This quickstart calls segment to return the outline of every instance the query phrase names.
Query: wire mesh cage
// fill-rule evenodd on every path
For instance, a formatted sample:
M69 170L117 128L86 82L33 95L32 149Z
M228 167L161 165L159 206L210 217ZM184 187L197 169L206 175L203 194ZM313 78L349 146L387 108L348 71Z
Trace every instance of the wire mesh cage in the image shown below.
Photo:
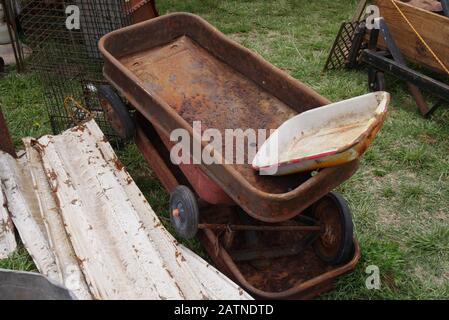
M0 38L4 38L0 40L0 75L5 72L5 66L14 64L19 72L23 71L25 54L21 45L20 44L20 39L18 34L18 30L15 18L16 7L10 2L13 0L0 0Z
M143 15L144 19L157 15L153 1L108 0L13 0L19 2L20 13L19 18L25 43L32 49L33 53L27 64L28 68L38 74L42 81L46 92L46 101L49 117L53 131L57 133L76 124L92 114L109 138L114 136L104 117L96 95L96 89L99 84L105 83L102 73L102 60L97 45L98 41L104 34L136 22L136 13L147 4L151 5L152 12ZM67 28L67 21L71 18L76 19L79 12L79 27L75 23L73 28ZM74 12L75 16L71 17Z

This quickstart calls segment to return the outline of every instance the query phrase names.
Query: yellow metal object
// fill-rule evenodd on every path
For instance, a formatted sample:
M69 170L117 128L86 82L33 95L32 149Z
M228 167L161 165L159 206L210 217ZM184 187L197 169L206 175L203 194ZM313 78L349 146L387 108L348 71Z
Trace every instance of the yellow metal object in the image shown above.
M70 117L74 124L78 125L87 120L91 120L94 116L92 112L85 107L72 96L67 96L64 100L64 107L69 117ZM82 120L78 117L76 117L74 109L79 110L85 114L85 116Z

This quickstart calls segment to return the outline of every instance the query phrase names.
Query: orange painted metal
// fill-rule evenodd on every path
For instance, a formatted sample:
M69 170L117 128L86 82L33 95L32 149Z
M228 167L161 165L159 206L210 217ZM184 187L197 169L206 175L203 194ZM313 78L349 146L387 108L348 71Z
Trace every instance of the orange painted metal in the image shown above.
M216 231L209 229L200 230L199 237L206 250L221 271L240 284L244 289L255 297L263 299L309 299L332 289L336 278L353 270L356 266L360 258L360 248L358 242L354 239L354 248L350 259L346 263L336 266L325 265L310 247L298 253L282 257L266 257L262 259L242 260L235 259L234 250L245 243L245 232L240 232L229 247L225 247L221 231ZM302 236L300 231L277 233L267 231L259 239L258 249L261 255L280 244L293 245L301 241ZM219 208L211 209L220 212Z
M225 230L217 230L205 229L199 231L198 235L202 244L220 271L242 285L245 289L256 297L263 299L310 299L332 289L336 278L354 269L360 257L360 247L354 238L354 253L348 262L339 266L325 266L309 247L305 253L299 253L284 257L270 258L265 258L260 269L253 268L254 260L237 262L230 250L234 247L239 247L247 231L239 231L240 236L221 236ZM147 160L152 169L169 192L173 186L189 183L184 180L183 172L175 167L171 167L171 163L167 161L167 151L164 144L159 141L156 133L149 130L150 124L138 120L138 127L136 141L138 147ZM257 249L263 254L277 243L295 244L302 239L296 237L302 233L298 230L288 231L289 227L282 223L274 225L260 225L256 223L253 227L263 229L277 228L286 229L282 234L282 238L276 240L278 232L274 233L270 230L266 230L265 242L260 244ZM214 224L221 223L227 223L238 220L238 208L225 206L207 206L201 208L201 216ZM290 220L287 225L293 225ZM303 227L306 232L311 231Z
M229 39L201 18L188 13L177 13L160 17L110 33L100 40L99 47L105 61L104 72L105 78L124 95L130 103L157 131L161 138L167 140L173 130L183 128L193 136L192 121L202 121L202 129L215 128L222 132L226 129L275 129L286 120L297 114L330 103L311 89L270 64L254 53ZM279 222L293 218L345 181L357 170L358 160L339 166L320 170L317 174L303 173L282 177L261 176L248 164L226 164L196 165L206 177L251 216L265 222ZM206 187L198 186L193 182L195 191L200 194ZM208 144L203 141L202 148ZM188 178L189 184L194 179Z

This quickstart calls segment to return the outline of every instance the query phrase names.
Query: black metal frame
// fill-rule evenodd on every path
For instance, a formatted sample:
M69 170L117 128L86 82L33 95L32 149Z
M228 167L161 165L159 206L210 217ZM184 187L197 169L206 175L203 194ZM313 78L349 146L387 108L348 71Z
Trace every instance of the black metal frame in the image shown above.
M449 101L449 85L436 80L398 62L388 58L372 50L367 49L363 51L362 56L363 61L372 67L385 72L389 73L402 80L410 83L434 94L440 98Z
M364 22L359 22L343 23L336 40L333 45L331 52L326 63L325 70L343 68L351 69L363 64L368 65L368 82L370 90L384 90L384 83L379 83L380 78L384 82L384 78L383 74L387 73L407 83L407 87L424 117L429 117L441 105L443 100L449 102L449 85L410 68L407 63L388 28L387 24L383 18L378 18L376 22L379 28L368 31ZM440 101L431 107L429 107L421 91L421 89L426 91L438 97ZM379 36L381 36L387 45L388 51L382 51L378 50L378 44ZM349 38L352 43L347 43ZM369 34L369 40L367 40L367 34Z
M379 28L371 31L368 49L362 50L361 61L365 63L369 66L368 74L371 75L378 71L390 74L397 78L407 82L408 89L415 100L423 116L427 117L431 116L436 109L442 104L437 102L433 107L429 108L422 94L420 89L423 89L444 100L449 101L449 85L434 79L407 66L407 64L398 47L383 18L379 18L377 21ZM381 34L388 48L390 57L384 52L380 52L376 50L378 39ZM369 76L370 88L372 85L373 78Z
M324 70L340 69L341 68L352 69L363 64L368 65L368 82L370 90L385 90L385 79L384 74L387 73L406 82L409 90L424 117L429 117L441 105L443 100L449 101L449 85L430 77L407 66L407 63L382 17L376 19L377 29L373 29L368 32L364 19L364 11L368 1L364 0L360 0L355 14L351 22L344 22L341 26L325 64ZM433 106L429 107L420 89L425 90L439 98L441 100ZM378 41L380 35L387 45L388 51L378 51ZM449 0L441 0L445 14L449 17ZM369 40L367 40L367 34L369 34Z

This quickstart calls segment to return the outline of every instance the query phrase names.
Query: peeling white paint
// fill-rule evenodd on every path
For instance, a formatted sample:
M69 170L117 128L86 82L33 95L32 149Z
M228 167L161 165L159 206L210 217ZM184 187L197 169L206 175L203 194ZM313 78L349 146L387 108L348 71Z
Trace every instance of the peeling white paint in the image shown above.
M251 299L244 291L198 256L178 243L166 230L129 175L119 163L115 154L96 124L92 121L80 127L67 131L60 135L43 137L33 144L33 148L38 151L41 158L37 157L28 141L27 153L32 173L28 180L38 195L36 204L33 200L32 210L26 205L21 211L26 212L29 219L33 216L30 212L37 207L44 217L43 230L48 233L47 247L55 253L55 272L61 278L61 268L74 259L73 253L94 298L101 299ZM71 248L65 241L61 225L64 227L73 251L62 257L61 248ZM20 198L22 192L16 192L16 201L28 203ZM45 260L47 253L44 249L38 260ZM45 170L45 177L39 170L40 160ZM25 174L19 170L15 170L14 176ZM19 209L16 204L12 213ZM48 195L51 190L56 197ZM29 252L33 247L28 245ZM51 187L46 189L46 183Z
M79 300L88 300L92 299L89 289L81 269L78 264L77 258L66 232L64 226L55 197L51 189L44 170L39 152L31 145L35 142L29 138L23 139L25 147L28 163L34 189L38 199L39 207L43 220L47 234L50 247L54 254L58 269L59 277L59 282L72 291Z
M86 127L90 133L87 135L87 139L93 139L102 156L113 170L114 174L121 184L123 188L128 195L138 217L143 222L148 237L152 242L158 254L164 262L182 291L188 293L187 299L246 299L250 298L248 294L238 287L229 279L197 255L182 245L178 244L176 240L171 234L166 231L161 222L129 174L123 166L119 164L116 156L110 144L106 142L104 135L98 127L95 122L87 122ZM93 145L94 141L89 142Z
M3 259L8 258L10 254L14 252L17 246L14 233L14 227L8 211L7 210L6 198L4 195L1 184L0 182L0 260Z
M17 160L5 153L0 153L0 178L2 186L7 203L8 210L24 245L30 254L36 266L41 273L53 280L59 281L59 275L58 270L54 256L49 246L47 237L40 213L37 197L34 191L30 174L26 167L26 156Z

